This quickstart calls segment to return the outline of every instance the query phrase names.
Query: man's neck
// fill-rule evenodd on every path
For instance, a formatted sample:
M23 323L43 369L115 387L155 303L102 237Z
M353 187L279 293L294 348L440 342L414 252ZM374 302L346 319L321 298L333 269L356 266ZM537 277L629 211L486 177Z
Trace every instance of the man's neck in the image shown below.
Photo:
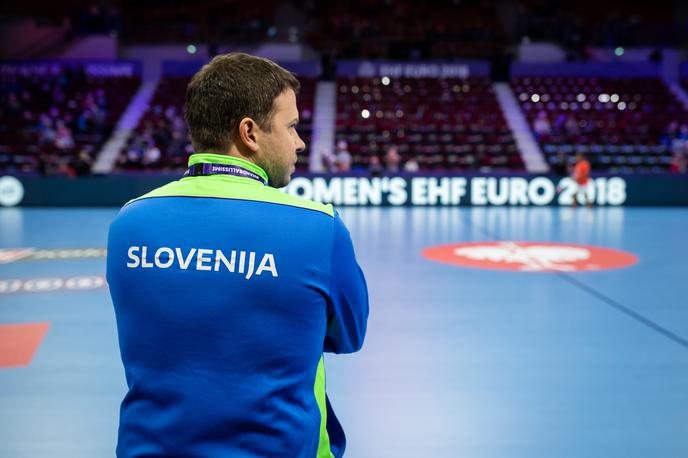
M236 147L236 145L231 145L228 151L224 153L216 153L238 158L254 164L258 165L255 159L255 154L246 154Z

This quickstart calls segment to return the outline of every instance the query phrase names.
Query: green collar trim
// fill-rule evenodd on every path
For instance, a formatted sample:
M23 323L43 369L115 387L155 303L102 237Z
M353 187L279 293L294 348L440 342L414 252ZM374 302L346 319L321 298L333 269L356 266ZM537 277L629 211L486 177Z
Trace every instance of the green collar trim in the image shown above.
M263 178L267 183L269 180L265 171L257 165L244 159L234 156L210 153L197 153L191 155L188 162L189 167L199 163L215 163L233 165L241 167L257 174Z

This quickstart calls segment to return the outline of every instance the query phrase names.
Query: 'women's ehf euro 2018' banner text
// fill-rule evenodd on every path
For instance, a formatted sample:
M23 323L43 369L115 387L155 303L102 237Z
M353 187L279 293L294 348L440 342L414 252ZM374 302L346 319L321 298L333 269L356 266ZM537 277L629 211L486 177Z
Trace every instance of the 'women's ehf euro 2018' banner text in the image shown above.
M356 206L530 206L571 205L579 188L571 178L555 179L546 176L524 177L515 176L506 177L486 176L464 177L434 177L430 176L404 177L295 177L284 190L289 194L335 205ZM620 206L626 202L626 181L619 177L600 177L592 179L586 190L587 200L597 205ZM579 201L584 202L581 194Z

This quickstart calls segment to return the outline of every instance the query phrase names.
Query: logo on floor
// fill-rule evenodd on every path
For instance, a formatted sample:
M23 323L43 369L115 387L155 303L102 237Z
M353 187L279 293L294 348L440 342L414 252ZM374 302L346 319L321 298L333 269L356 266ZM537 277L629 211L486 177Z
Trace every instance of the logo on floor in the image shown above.
M74 259L79 259L102 258L106 257L107 251L105 248L85 248L63 249L48 249L26 248L12 248L8 249L0 249L0 264L6 264L19 261L63 260Z
M634 254L608 248L564 243L507 241L480 242L449 244L426 248L422 253L425 258L441 263L474 268L531 272L560 272L593 271L622 268L636 264L638 259Z
M67 292L80 291L88 291L106 287L107 283L105 277L101 275L92 275L90 276L56 277L48 277L29 279L0 279L0 297L7 294L24 293L49 293L59 291Z

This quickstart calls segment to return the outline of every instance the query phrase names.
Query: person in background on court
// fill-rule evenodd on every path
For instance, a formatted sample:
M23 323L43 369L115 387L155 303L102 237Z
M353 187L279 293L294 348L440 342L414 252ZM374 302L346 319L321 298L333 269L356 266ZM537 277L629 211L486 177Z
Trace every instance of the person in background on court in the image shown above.
M585 158L582 153L577 153L575 157L575 164L574 164L572 177L577 186L577 190L574 196L572 207L577 208L579 199L583 201L587 207L592 207L592 203L588 198L587 190L590 184L590 163Z
M279 191L292 179L298 152L306 148L297 131L299 116L296 99L300 84L291 73L269 60L239 53L216 56L192 78L186 90L185 115L195 153L189 157L187 175L126 204L111 225L108 239L107 278L114 307L128 391L121 404L117 457L254 458L341 458L346 439L325 392L324 352L352 353L363 345L369 308L366 281L357 261L349 232L332 206L305 200Z

